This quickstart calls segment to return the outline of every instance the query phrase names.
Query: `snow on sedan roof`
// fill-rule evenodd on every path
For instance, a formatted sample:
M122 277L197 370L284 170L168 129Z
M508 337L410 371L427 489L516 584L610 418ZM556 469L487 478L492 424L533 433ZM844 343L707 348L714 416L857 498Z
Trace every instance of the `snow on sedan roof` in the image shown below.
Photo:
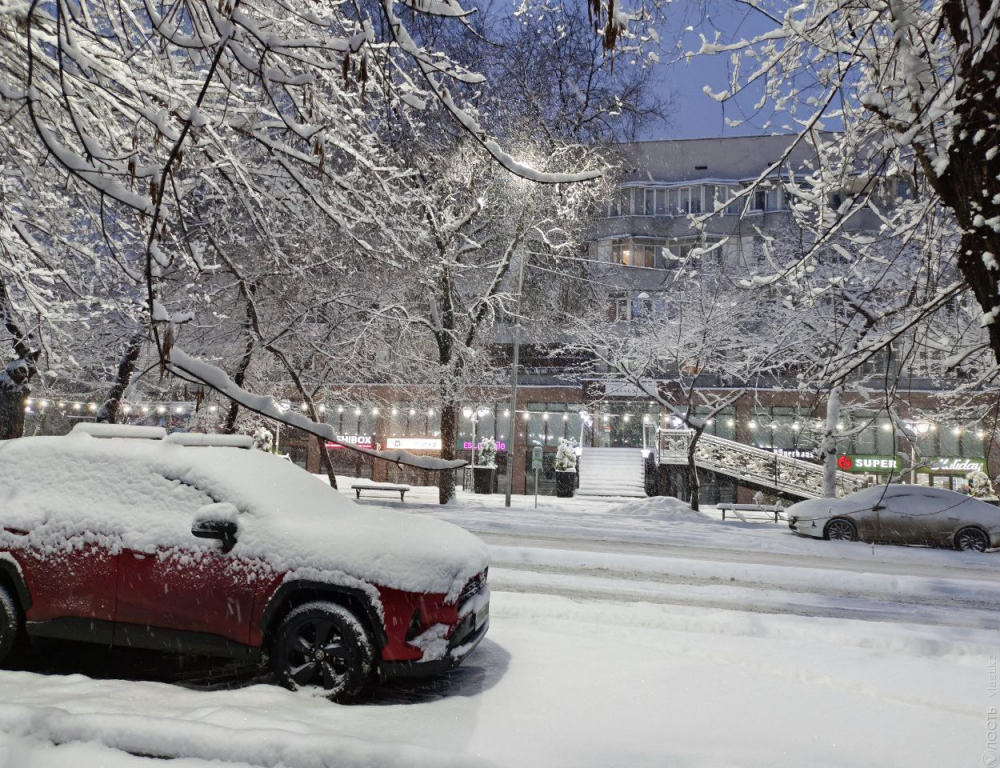
M264 452L222 447L187 447L160 440L97 439L84 433L61 437L32 437L0 442L0 525L30 533L21 537L0 529L0 546L39 546L54 554L89 542L146 552L171 549L177 553L218 551L218 543L193 538L190 527L199 510L215 502L230 502L240 510L238 541L232 556L263 561L277 572L298 571L316 579L357 579L400 590L444 594L455 600L466 582L489 564L488 550L480 540L457 526L414 514L360 506L291 463Z

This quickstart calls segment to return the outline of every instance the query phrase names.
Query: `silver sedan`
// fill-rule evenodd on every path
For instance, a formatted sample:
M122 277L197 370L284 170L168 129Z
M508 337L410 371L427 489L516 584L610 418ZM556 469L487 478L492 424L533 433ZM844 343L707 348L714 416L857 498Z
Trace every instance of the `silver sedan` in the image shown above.
M1000 546L1000 508L980 500L948 490L917 485L892 484L871 487L839 499L810 499L793 505L786 510L789 527L796 533L817 538L904 544L917 544L950 547L961 550L983 551Z

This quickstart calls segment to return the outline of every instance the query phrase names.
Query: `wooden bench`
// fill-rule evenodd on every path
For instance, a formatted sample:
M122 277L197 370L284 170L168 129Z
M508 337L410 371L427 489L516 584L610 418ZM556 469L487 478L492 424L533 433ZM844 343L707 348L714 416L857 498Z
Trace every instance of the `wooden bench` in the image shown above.
M746 522L763 519L771 520L773 515L773 522L779 522L780 516L784 509L782 505L778 504L774 505L752 504L718 503L717 507L722 513L722 521L726 520L726 515L727 511L741 521ZM746 517L745 512L762 513L766 513L768 517Z
M404 501L404 496L407 491L411 490L411 486L387 483L382 484L374 483L367 483L365 484L355 484L350 487L356 492L356 498L360 499L361 492L364 490L399 492L401 502Z

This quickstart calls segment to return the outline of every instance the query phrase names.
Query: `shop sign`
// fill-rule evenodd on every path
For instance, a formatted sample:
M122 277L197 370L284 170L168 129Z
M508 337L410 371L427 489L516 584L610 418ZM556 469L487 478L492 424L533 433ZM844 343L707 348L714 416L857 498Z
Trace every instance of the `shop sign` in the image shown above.
M400 438L389 438L387 441L387 449L418 450L425 450L440 451L442 447L442 442L440 438L410 437L402 437Z
M917 467L917 472L932 474L965 474L975 471L986 471L986 459L948 457L930 457Z
M367 449L371 449L375 446L371 435L337 435L337 442L327 441L326 448L330 450L339 449L347 447L353 447Z
M838 457L837 466L841 471L856 473L898 473L902 467L902 463L900 457L889 455L870 455L846 454Z
M773 448L762 445L757 445L759 449L773 453L787 458L813 460L817 458L814 450L804 449L791 449Z
M504 442L497 442L496 447L498 451L506 451L507 447ZM465 441L463 444L463 450L472 450L473 445L471 441ZM476 447L477 452L482 450L482 445L480 442Z
M610 382L606 385L605 392L605 397L649 398L648 392L656 392L656 383L652 380L643 380L643 386L630 382L616 381Z

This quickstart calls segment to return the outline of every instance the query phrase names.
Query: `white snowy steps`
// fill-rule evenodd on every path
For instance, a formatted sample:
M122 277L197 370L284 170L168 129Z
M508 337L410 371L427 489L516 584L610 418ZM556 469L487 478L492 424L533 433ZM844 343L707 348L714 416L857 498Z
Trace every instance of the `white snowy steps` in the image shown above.
M644 472L644 461L641 449L623 448L594 448L584 447L580 462L580 486L577 492L577 496L608 496L645 497Z

